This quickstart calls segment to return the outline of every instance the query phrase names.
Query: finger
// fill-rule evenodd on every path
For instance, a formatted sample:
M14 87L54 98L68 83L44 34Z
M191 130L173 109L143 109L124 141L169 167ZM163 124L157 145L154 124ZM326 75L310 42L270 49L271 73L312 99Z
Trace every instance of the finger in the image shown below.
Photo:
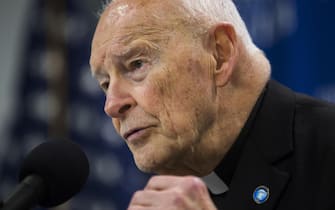
M198 178L189 176L189 177L161 176L156 176L148 182L147 186L144 190L136 192L133 196L130 205L130 209L134 208L143 208L147 210L167 209L182 210L211 209L215 209L204 183Z
M157 202L159 202L160 198L159 200L160 195L159 192L151 190L141 190L143 191L139 191L135 192L131 200L130 204L133 205L141 206L146 207L155 206Z
M150 179L145 188L146 189L159 191L169 189L179 185L182 179L180 178L182 177L173 176L162 175L158 176L154 176Z
M127 210L158 210L154 208L156 207L151 207L141 206L135 205L132 205L128 206Z
M181 177L175 176L153 176L149 181L145 188L145 190L155 190L159 191L171 189L177 187L182 191L193 194L195 192L200 193L198 192L205 193L207 192L207 188L206 186L200 178L192 176Z
M129 205L131 206L128 206L127 210L148 210L148 208L146 207L133 205Z
M150 209L155 209L153 210L162 209L170 209L177 210L181 209L184 210L191 206L192 202L187 196L180 191L178 191L178 188L172 188L172 189L160 191L156 191L148 190L138 191L134 194L129 206L129 209L139 209L143 208L147 210ZM193 209L195 208L190 208Z

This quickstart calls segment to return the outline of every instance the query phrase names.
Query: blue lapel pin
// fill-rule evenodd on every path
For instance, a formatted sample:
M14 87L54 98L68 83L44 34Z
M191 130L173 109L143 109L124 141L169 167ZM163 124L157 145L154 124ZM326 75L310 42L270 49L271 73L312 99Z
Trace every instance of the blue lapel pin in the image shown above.
M269 188L263 185L260 185L262 186L258 186L254 191L253 194L253 198L254 202L258 204L262 204L266 202L268 200L270 193Z

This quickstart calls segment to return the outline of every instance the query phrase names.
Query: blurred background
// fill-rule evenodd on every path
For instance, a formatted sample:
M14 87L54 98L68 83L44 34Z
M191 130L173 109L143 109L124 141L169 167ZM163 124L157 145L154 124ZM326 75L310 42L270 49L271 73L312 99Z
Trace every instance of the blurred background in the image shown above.
M138 171L126 146L116 135L110 120L103 113L104 97L90 74L88 62L90 51L90 44L97 20L97 14L103 1L94 0L1 0L0 5L0 174L0 199L6 197L16 184L19 165L25 155L35 146L51 137L67 137L80 144L88 155L91 167L91 173L87 184L81 193L65 205L55 208L65 210L121 210L126 208L132 193L144 186L149 176ZM335 72L333 68L335 41L334 12L335 2L328 0L235 0L257 45L263 49L272 63L272 77L297 91L303 92L335 103Z

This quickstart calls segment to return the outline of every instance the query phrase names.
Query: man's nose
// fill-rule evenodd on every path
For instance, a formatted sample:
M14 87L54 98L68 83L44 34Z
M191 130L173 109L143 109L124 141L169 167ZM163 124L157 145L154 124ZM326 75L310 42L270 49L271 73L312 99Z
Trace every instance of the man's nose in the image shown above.
M121 118L125 116L127 112L129 112L136 104L135 100L134 99L127 91L123 91L119 88L114 87L114 88L109 89L106 94L106 99L104 109L105 113L109 116L113 118Z

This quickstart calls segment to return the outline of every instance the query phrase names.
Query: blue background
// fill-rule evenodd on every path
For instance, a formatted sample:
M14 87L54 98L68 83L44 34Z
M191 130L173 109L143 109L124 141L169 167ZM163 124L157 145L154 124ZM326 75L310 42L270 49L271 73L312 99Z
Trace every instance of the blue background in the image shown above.
M58 135L68 137L80 144L88 155L91 167L91 173L87 184L81 193L60 209L74 209L103 210L126 209L128 203L133 192L143 187L150 176L139 171L135 166L130 153L120 138L115 134L110 119L103 114L103 104L104 98L95 81L91 78L88 62L90 50L90 44L97 19L89 4L85 3L90 1L74 0L63 1L65 6L60 10L65 18L62 30L56 30L55 34L60 34L61 48L51 46L47 31L55 25L44 18L50 11L45 0L33 0L25 19L25 34L21 54L18 58L19 68L15 84L18 88L9 94L16 102L12 109L11 122L8 126L8 135L0 143L1 148L7 147L0 155L0 197L4 198L13 188L17 184L16 175L21 161L26 154L35 146L51 136L56 136L50 129L54 121L54 113L63 115L64 124L60 126ZM236 0L237 5L257 45L264 50L272 65L272 77L295 90L328 100L335 101L335 74L333 69L334 30L334 14L335 2L326 0ZM50 85L53 81L57 81L57 74L61 74L61 79L60 85L65 87L65 96L63 111L59 112L59 105ZM58 63L64 63L62 67L57 68Z

